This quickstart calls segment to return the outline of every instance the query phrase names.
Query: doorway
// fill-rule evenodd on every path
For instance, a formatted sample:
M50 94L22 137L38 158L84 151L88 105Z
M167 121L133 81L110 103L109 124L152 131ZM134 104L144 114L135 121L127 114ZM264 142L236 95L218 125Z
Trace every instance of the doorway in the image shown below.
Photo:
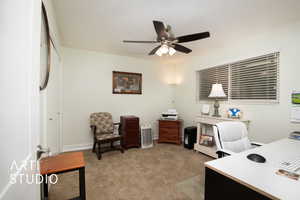
M52 155L62 152L62 144L61 127L62 123L61 104L61 63L60 58L55 49L52 46L51 51L51 67L50 76L47 88L42 93L41 99L42 97L42 113L43 125L41 141L42 146L49 148Z

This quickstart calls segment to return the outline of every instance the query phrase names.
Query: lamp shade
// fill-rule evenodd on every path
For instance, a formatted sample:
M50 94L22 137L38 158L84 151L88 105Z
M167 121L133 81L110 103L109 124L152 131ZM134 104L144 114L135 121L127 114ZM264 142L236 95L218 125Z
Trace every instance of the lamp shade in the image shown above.
M208 97L213 98L219 98L226 97L226 93L225 95L222 85L223 84L213 84L212 87L211 91Z

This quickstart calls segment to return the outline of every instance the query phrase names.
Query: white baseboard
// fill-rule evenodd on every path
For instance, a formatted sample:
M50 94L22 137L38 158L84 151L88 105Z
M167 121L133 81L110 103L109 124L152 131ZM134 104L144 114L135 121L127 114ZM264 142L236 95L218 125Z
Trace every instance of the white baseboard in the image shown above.
M63 148L63 152L81 151L86 150L92 149L93 145L93 143L88 143L90 144L82 144L68 145L64 145ZM102 144L101 146L107 147L111 145L108 143L106 144ZM120 143L121 142L118 141L114 142L114 145L120 145Z
M85 150L92 149L93 145L94 144L91 143L87 144L82 144L68 145L64 145L63 148L63 152L66 152L79 151Z

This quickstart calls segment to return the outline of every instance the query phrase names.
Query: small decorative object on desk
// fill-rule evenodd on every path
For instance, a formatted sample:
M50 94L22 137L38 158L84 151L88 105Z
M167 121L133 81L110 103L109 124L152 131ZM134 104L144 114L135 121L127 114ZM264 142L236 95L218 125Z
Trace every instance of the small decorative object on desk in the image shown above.
M236 108L229 108L227 114L228 112L228 117L231 118L239 118L237 119L241 118L241 116L242 114L240 109Z
M200 140L199 144L201 145L208 146L212 146L214 145L213 136L209 135L202 135L200 136Z
M203 104L202 107L201 114L204 115L209 115L210 109L210 105L208 104Z

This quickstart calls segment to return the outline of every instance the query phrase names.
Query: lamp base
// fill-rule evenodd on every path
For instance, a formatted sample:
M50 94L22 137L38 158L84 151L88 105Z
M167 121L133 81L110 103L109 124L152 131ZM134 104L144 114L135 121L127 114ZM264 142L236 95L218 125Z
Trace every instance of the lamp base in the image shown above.
M211 116L216 117L221 117L220 113L219 115L219 110L218 110L220 106L218 100L219 99L215 99L214 108L214 114Z

